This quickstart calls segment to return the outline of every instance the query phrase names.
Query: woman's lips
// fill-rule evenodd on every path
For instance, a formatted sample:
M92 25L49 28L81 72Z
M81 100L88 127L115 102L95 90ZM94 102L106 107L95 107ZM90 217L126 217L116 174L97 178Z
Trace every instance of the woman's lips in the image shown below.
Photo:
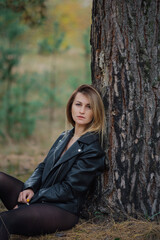
M85 117L81 116L76 116L80 119L85 119Z

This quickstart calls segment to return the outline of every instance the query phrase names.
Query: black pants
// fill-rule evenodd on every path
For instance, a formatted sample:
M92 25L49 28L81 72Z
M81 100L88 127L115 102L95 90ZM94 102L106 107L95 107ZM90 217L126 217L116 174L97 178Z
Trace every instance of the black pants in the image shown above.
M4 173L0 172L0 198L4 204L8 211L2 212L0 214L0 239L6 240L9 239L9 235L12 234L31 236L39 235L43 234L52 233L58 230L66 230L72 228L79 221L77 216L55 206L51 203L37 203L29 205L23 204L17 209L12 209L17 203L18 196L21 191L23 186L23 182L19 181L19 180Z

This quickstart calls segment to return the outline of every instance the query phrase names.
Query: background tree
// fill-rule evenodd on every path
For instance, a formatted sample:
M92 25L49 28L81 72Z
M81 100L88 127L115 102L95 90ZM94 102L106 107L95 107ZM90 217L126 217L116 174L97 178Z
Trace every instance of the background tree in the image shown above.
M105 172L103 180L103 195L100 209L106 213L130 214L136 216L141 213L145 216L154 216L160 214L160 51L160 36L159 31L160 11L160 2L157 0L137 0L133 1L103 0L93 0L91 40L92 50L92 80L94 85L98 88L102 95L104 101L107 121L105 147L108 158L108 171Z

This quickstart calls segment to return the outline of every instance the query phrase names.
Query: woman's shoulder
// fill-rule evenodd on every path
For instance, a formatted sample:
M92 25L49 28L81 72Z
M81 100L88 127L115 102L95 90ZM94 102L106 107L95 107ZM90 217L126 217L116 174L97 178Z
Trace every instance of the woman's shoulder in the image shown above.
M87 133L81 136L78 141L84 144L85 146L86 151L87 149L91 151L94 151L92 150L97 151L103 153L104 153L104 149L103 151L101 144L101 140L100 140L101 138L99 134L100 133L92 132L87 132Z
M99 142L100 142L100 137L98 133L96 132L88 132L86 133L79 138L79 141L87 144L90 144L96 142L94 143Z

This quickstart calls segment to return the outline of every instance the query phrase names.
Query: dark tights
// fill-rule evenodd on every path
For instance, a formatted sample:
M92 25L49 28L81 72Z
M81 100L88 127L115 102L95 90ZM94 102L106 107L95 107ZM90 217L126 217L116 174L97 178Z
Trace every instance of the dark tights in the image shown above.
M52 204L48 203L37 203L29 205L23 204L17 209L12 209L17 203L17 199L20 192L23 186L23 182L19 181L19 180L8 175L0 172L0 198L6 207L10 211L7 211L0 213L0 239L7 240L9 239L9 235L12 234L31 236L43 234L52 233L58 230L66 230L71 228L79 221L77 216L57 207Z

